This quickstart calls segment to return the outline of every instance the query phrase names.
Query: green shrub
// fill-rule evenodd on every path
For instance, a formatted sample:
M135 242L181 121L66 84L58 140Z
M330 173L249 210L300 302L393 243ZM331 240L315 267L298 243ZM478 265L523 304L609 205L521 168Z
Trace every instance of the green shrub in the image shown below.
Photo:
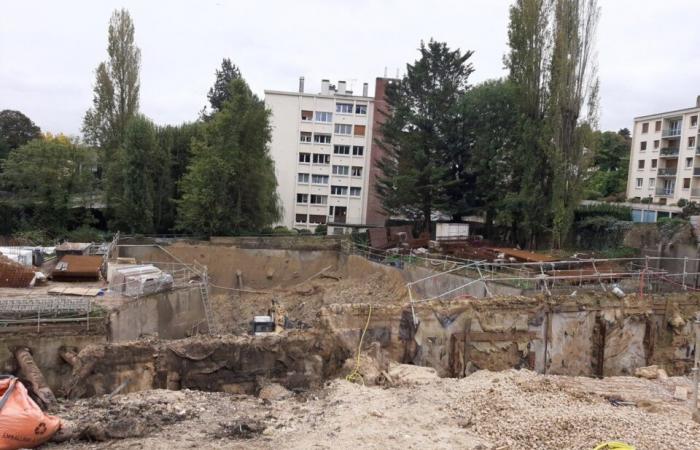
M66 240L73 242L101 242L105 240L104 233L99 230L92 227L86 226L82 226L65 234L66 235Z
M277 235L291 235L296 234L296 230L291 230L284 226L276 226L273 230L272 234Z
M679 199L677 203L677 206L682 208L686 206L688 203L689 202L685 199Z
M612 204L600 203L602 204L579 206L575 211L575 221L579 222L592 217L611 217L621 221L631 221L631 208L624 206Z
M657 220L656 224L662 237L669 239L675 235L680 229L680 228L689 223L686 219L677 217L664 217Z
M653 200L653 198L651 197L645 197L641 199L641 203L644 204L651 204Z
M314 233L317 235L326 235L327 233L327 225L325 224L319 224L315 229Z

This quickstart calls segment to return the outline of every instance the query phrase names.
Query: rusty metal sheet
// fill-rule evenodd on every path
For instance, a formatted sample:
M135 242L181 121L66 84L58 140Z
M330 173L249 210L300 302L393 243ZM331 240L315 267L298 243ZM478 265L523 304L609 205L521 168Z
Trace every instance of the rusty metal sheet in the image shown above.
M58 280L95 280L99 279L99 274L101 266L103 262L103 258L99 256L69 255L65 255L58 263L52 272L52 278Z

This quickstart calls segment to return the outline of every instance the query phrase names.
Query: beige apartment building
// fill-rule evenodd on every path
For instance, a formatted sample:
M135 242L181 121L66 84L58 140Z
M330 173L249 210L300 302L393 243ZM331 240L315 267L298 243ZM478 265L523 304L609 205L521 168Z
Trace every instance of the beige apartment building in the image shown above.
M700 152L698 123L700 114L700 95L694 107L638 117L634 119L634 126L632 132L632 142L627 189L627 198L651 198L654 203L664 205L675 205L680 199L700 201Z
M338 81L337 85L331 84L329 80L322 80L320 93L307 93L304 89L304 80L302 76L297 92L265 90L265 104L271 111L271 155L274 160L279 192L284 216L279 224L291 228L314 230L319 224L328 224L330 233L340 233L346 230L344 226L366 223L367 211L368 179L372 141L373 111L374 98L368 96L368 84L364 83L361 95L355 95L345 81Z

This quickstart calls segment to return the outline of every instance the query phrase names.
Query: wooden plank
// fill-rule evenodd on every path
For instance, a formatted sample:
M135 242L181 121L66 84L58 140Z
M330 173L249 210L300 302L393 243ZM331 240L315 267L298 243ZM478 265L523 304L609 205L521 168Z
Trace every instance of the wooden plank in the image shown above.
M48 293L54 295L61 295L84 296L96 297L99 294L100 290L99 288L88 288L66 287L55 287L50 289L49 289Z

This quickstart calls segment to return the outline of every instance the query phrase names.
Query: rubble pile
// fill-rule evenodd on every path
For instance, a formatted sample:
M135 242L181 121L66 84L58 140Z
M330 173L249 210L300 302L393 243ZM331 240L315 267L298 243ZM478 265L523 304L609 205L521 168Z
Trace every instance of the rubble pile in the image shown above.
M270 396L266 389L257 396L183 390L175 391L156 390L113 397L100 397L62 403L61 415L85 429L88 422L104 423L103 434L91 432L92 439L113 439L103 443L70 442L60 445L65 448L135 448L171 449L184 448L349 448L458 448L476 450L558 448L589 450L606 441L624 441L639 449L686 448L700 441L700 425L692 421L688 402L673 400L671 393L674 385L687 385L688 378L672 377L665 381L626 377L612 377L601 380L582 377L546 376L525 370L499 372L479 371L464 379L442 379L423 376L420 383L400 384L396 387L368 387L338 379L327 383L324 389L300 393ZM130 423L131 437L113 440L125 427L111 428L110 417L115 422ZM392 374L409 373L411 368L393 367ZM274 391L285 392L275 385Z

